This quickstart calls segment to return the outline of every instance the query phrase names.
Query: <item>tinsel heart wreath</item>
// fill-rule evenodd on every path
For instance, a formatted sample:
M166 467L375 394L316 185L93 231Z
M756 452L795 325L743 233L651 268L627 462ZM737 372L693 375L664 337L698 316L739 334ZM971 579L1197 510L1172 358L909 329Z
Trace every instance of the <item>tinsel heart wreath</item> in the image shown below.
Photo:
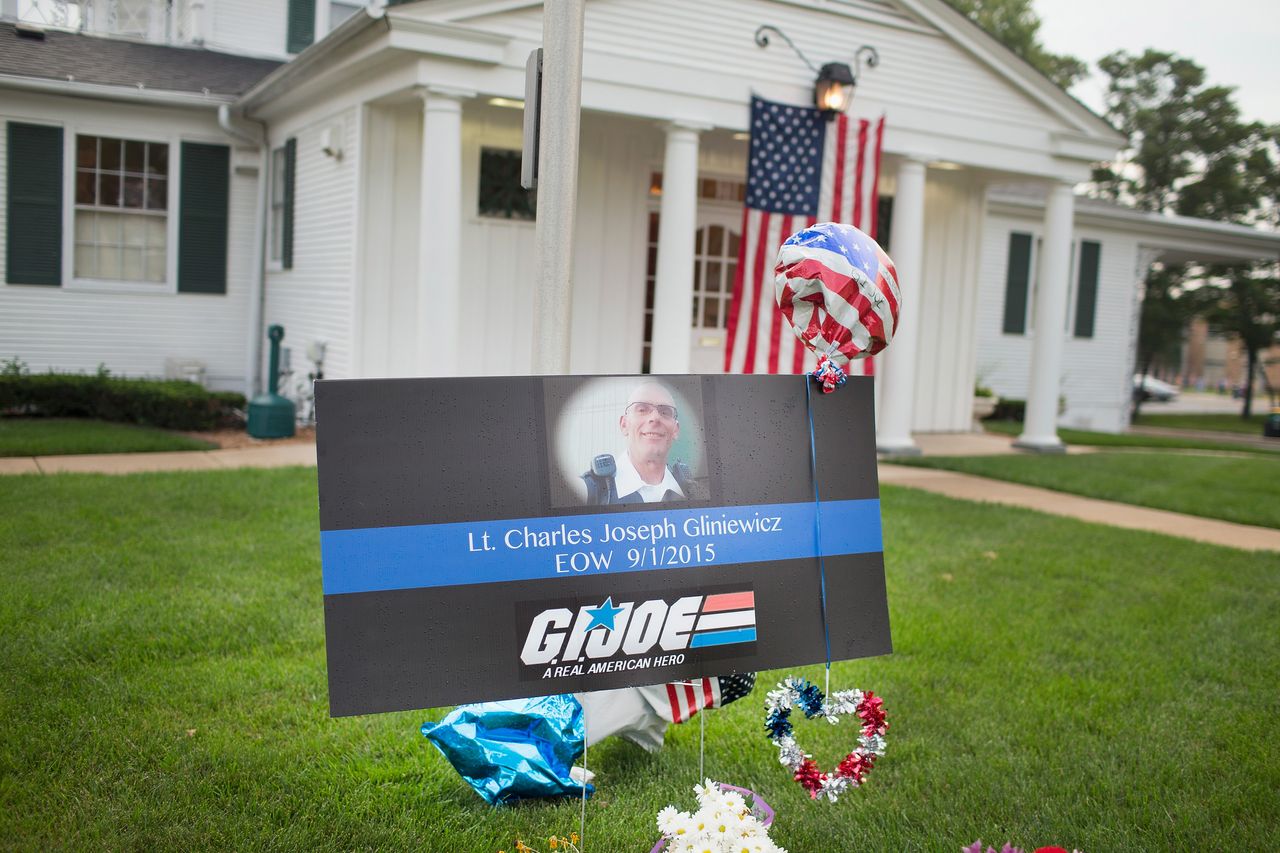
M848 788L860 786L878 758L884 754L887 725L882 699L873 694L856 689L832 692L828 697L816 686L803 679L789 677L767 694L765 727L773 743L779 750L779 761L793 772L793 778L810 793L812 799L823 797L834 803ZM855 716L863 722L857 747L848 753L831 773L822 772L816 761L797 744L790 718L792 710L797 707L809 718L822 717L835 726L843 716Z

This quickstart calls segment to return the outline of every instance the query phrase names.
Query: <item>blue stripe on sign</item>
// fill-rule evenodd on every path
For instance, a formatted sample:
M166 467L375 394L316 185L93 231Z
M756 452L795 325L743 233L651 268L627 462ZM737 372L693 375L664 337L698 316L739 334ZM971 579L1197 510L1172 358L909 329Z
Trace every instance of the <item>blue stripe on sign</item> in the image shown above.
M321 531L323 590L326 595L387 590L557 578L625 572L753 563L815 557L815 503L703 508L670 508L620 513ZM879 500L822 502L822 556L882 552Z
M756 628L720 631L697 634L691 637L690 648L696 648L745 642L751 642L756 640Z

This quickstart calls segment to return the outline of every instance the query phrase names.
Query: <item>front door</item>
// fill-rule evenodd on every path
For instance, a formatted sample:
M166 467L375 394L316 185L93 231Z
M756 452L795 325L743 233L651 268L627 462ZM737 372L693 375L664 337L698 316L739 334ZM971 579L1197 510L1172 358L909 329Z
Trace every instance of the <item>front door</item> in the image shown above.
M691 371L696 374L723 373L727 318L731 303L739 250L741 211L706 204L700 206L695 242L693 292Z

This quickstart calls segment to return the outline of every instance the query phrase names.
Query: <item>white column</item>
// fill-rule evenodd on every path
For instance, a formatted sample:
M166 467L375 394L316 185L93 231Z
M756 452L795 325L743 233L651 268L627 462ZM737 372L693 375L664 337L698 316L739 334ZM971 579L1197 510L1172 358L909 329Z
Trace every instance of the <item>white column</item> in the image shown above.
M459 350L461 242L461 169L462 99L470 94L459 91L429 88L423 92L423 130L418 259L417 342L416 372L424 376L452 376L458 373L460 363Z
M883 454L916 455L921 452L911 437L917 354L923 250L926 167L923 159L908 156L899 163L894 201L890 254L896 270L901 293L900 324L884 353L882 371L881 410L877 434L877 450Z
M1057 182L1050 186L1045 216L1043 246L1038 267L1038 284L1036 288L1033 331L1034 337L1023 432L1014 444L1019 447L1044 452L1062 452L1064 448L1056 429L1061 367L1064 346L1071 252L1074 198L1072 184Z
M652 334L651 371L657 374L683 374L690 372L695 229L697 225L697 188L699 133L708 127L684 122L673 122L667 126L655 280L654 315Z

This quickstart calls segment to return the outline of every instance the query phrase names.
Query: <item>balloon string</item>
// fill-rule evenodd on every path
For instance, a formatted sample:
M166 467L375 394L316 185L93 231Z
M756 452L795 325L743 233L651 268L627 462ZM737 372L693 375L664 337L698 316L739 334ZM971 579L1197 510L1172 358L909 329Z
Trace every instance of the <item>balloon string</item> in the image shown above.
M812 401L809 377L805 375L806 405L809 425L811 474L814 488L815 502L815 534L820 575L820 593L821 613L824 636L827 692L829 692L829 684L831 657L825 583L825 564L822 545L821 524L821 510L818 478L816 464L816 443L812 407Z

